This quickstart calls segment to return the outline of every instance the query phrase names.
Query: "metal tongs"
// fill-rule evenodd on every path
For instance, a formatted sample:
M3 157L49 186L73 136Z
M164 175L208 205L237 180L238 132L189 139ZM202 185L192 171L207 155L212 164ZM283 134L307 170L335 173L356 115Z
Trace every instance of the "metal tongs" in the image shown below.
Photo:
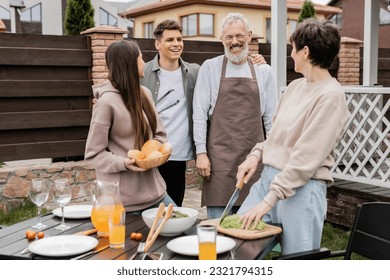
M173 205L172 203L168 206L166 212L164 203L161 203L159 207L155 218L145 243L144 252L147 252L155 241L162 229L166 222L171 218L173 211ZM159 219L161 219L164 215L164 218L160 225L159 225L157 229L155 229L158 223Z

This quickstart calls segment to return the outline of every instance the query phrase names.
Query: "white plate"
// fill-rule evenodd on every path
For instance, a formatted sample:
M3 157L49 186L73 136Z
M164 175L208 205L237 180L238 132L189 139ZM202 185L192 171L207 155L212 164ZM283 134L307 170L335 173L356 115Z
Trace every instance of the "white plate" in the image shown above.
M184 255L194 256L198 256L199 252L198 245L198 239L197 235L192 235L186 236L176 238L170 241L166 245L168 249L176 253ZM236 242L232 239L228 237L222 236L217 236L216 246L217 254L223 253L228 251L232 249L236 246Z
M69 256L83 253L93 249L97 246L98 240L95 238L87 236L71 235L62 235L60 236L46 237L42 239L37 240L31 243L28 248L33 253L38 254L44 256L54 257L58 257Z
M70 219L80 219L87 218L91 217L92 205L71 205L69 206L65 206L64 209L64 217ZM58 209L53 210L53 214L59 217L63 217L62 216L61 208L56 208Z

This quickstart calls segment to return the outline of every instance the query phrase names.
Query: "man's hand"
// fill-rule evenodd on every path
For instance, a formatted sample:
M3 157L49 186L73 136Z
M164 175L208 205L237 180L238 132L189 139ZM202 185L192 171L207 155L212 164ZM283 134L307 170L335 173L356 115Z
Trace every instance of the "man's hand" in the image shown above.
M265 64L267 63L264 57L260 54L253 54L249 56L250 60L251 60L252 64L257 65Z
M196 163L197 171L198 169L198 174L203 177L208 181L210 180L211 170L211 164L209 159L206 153L202 153L197 155Z

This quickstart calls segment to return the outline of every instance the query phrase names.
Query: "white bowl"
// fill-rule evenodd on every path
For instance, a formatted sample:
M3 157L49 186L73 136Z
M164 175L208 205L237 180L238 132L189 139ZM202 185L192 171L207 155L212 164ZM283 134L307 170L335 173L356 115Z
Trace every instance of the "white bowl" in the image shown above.
M172 209L188 215L188 217L178 218L170 218L165 224L160 233L163 236L173 236L178 235L190 228L191 228L196 221L198 216L198 212L196 209L181 207L175 207ZM152 208L142 212L142 217L144 221L149 228L151 227L155 218L158 208ZM164 219L159 219L158 226L162 221ZM158 225L156 228L157 229Z

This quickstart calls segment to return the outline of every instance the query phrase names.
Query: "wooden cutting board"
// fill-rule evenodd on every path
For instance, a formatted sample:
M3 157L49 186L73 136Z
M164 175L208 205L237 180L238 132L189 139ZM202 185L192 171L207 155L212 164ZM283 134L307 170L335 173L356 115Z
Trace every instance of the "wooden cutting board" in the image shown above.
M217 231L220 233L224 234L241 239L250 240L254 239L258 239L270 236L281 233L282 229L279 227L271 225L266 224L266 228L262 230L256 230L234 229L229 229L223 228L218 225L220 220L218 217L217 219L207 220L201 221L200 224L213 225L217 226Z

